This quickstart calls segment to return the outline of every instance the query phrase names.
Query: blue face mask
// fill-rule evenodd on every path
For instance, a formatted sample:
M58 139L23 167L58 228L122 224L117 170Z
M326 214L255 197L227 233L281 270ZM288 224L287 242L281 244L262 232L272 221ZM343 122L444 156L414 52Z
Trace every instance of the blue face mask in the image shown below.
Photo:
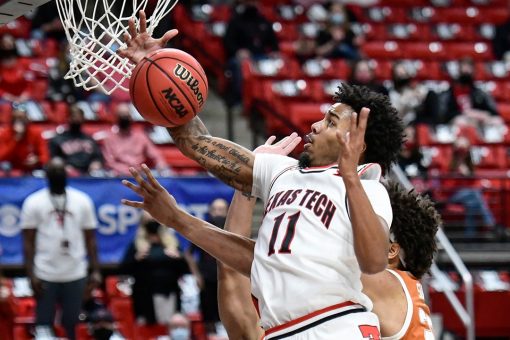
M332 24L339 25L344 23L345 21L345 17L343 14L339 13L335 13L330 16L330 21Z
M189 340L190 338L190 330L186 328L176 328L169 331L171 340Z

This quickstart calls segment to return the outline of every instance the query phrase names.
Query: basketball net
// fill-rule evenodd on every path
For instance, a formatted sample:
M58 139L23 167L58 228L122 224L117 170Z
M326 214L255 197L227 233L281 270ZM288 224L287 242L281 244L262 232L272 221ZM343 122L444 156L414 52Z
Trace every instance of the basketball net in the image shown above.
M139 10L146 10L149 1L154 8L151 16L147 20L147 32L151 34L160 21L172 10L178 0L56 0L59 14L69 42L71 59L70 68L64 78L73 80L75 86L89 90L98 88L108 94L118 89L128 91L128 80L135 65L127 59L121 57L116 53L117 49L126 47L123 38L124 33L128 33L128 20L132 17L137 17ZM136 26L139 27L139 21L136 19Z

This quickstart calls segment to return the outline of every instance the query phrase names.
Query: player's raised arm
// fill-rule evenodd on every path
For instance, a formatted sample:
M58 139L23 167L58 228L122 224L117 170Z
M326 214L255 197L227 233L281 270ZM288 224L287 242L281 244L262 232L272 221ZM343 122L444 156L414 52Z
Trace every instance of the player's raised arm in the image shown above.
M251 193L254 157L252 152L237 144L227 140L211 136L200 118L196 117L187 123L181 126L168 129L177 147L188 157L196 161L213 174L224 182L238 190ZM144 12L140 10L139 19L139 29L137 30L134 18L129 20L129 32L124 37L127 47L119 51L118 54L129 59L135 64L142 60L145 55L165 47L169 40L177 35L177 30L170 30L160 39L153 39L147 31L146 16Z
M351 118L351 124L349 132L344 137L337 131L337 139L341 146L342 151L339 157L339 170L341 174L346 188L346 192L349 210L349 216L351 220L353 233L354 249L361 271L366 274L374 274L385 269L387 265L387 256L389 245L389 227L384 220L376 214L358 175L357 170L358 163L365 146L364 138L368 117L370 110L364 107L360 113L359 123L357 123L357 113L353 112Z
M146 180L135 168L130 168L130 171L137 183L137 185L125 180L122 183L143 198L143 201L136 201L122 200L123 204L137 208L143 209L149 213L162 224L173 227L177 231L186 238L218 260L221 261L247 276L251 275L250 274L255 242L248 238L240 236L218 228L189 214L179 207L173 196L164 188L160 184L153 176L148 167L144 164L142 167L142 173L146 176Z

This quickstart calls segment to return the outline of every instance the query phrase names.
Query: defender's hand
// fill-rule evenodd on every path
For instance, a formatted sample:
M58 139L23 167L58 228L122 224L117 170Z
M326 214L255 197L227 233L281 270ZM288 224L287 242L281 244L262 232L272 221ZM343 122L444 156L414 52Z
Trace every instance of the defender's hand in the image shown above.
M138 184L138 186L124 179L122 183L143 198L143 201L132 201L124 199L121 202L126 205L137 208L143 209L147 212L163 225L171 226L174 224L173 219L181 210L178 206L174 197L164 188L160 184L153 175L147 165L143 164L142 169L144 174L147 179L144 179L136 169L132 168L129 169Z
M366 147L364 139L370 109L363 107L359 115L359 122L357 122L357 118L358 114L356 112L352 112L349 132L344 136L337 131L336 136L341 148L338 160L339 167L339 171L342 176L346 176L353 175L357 177L357 168L359 164L360 158Z
M179 32L175 29L169 30L159 39L154 39L147 31L147 22L145 13L142 9L139 13L140 27L138 33L137 31L134 18L130 18L128 23L129 27L129 33L124 33L123 38L127 45L127 48L118 51L118 54L123 57L127 58L131 61L136 64L143 59L143 57L152 52L163 48L167 45L168 41L175 37Z
M274 136L269 137L264 144L258 147L254 151L254 153L263 153L272 154L287 155L292 152L295 148L301 141L302 138L298 136L295 132L290 135L284 138L275 144L271 144L276 140L276 137Z

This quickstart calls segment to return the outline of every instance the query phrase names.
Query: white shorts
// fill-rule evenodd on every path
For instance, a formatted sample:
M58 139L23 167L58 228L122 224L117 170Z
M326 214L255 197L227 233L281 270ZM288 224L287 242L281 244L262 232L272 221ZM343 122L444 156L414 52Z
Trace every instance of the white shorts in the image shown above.
M339 340L343 339L354 340L360 339L380 340L379 320L375 314L367 311L362 305L352 304L346 307L338 305L332 306L296 319L279 326L266 330L263 340L277 340L281 339L304 340Z

